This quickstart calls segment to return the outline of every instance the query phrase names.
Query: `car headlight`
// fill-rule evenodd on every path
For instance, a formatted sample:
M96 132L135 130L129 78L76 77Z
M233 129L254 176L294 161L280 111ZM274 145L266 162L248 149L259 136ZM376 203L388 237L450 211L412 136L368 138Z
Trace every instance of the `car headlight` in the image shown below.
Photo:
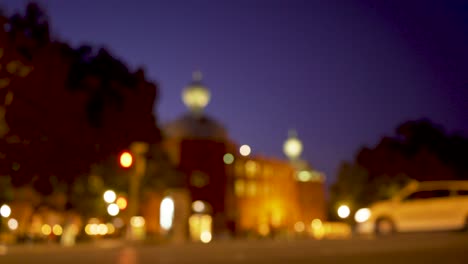
M366 208L360 208L355 214L354 218L356 222L361 223L365 222L370 218L371 214L371 213L370 209Z

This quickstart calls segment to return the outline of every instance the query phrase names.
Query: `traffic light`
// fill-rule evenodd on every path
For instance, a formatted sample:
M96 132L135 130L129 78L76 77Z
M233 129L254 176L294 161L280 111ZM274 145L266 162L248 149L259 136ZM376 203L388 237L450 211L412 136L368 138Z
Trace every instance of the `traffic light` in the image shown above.
M124 151L120 156L120 165L124 168L128 168L132 166L133 162L133 157L131 153L127 151Z

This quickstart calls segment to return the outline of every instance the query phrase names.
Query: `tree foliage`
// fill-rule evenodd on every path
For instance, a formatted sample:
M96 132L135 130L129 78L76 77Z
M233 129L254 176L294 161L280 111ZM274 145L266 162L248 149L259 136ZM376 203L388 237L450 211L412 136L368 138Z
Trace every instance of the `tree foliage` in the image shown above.
M88 46L73 48L66 43L52 38L50 34L46 15L36 4L29 4L24 14L17 13L8 18L1 16L0 39L0 103L5 102L2 107L4 114L0 116L0 124L5 132L0 137L0 175L10 176L15 186L33 183L36 189L44 193L50 193L53 188L51 178L55 177L59 182L72 183L79 176L89 172L91 165L108 160L110 156L117 155L134 141L157 143L160 139L160 134L153 112L157 91L156 86L147 80L142 69L132 72L120 61L116 59L105 49L98 49Z
M385 137L373 148L364 148L359 151L354 163L344 163L339 171L337 180L331 189L331 197L332 203L349 200L358 207L366 205L376 200L387 198L391 196L410 180L426 181L433 180L468 180L468 139L460 135L449 135L439 126L426 119L422 120L410 121L401 124L396 130L396 135L391 137Z

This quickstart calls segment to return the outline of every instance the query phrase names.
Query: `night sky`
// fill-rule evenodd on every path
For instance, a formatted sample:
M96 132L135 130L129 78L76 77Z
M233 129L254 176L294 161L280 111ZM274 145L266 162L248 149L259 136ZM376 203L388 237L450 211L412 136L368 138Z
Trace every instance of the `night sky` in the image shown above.
M115 1L81 0L39 1L48 12L54 36L69 42L74 46L87 43L106 47L133 69L142 65L150 78L159 84L161 96L155 110L161 124L174 119L187 111L180 98L181 91L190 80L193 69L200 69L204 74L204 81L211 91L212 100L206 111L226 126L232 138L240 144L249 143L256 154L283 157L282 146L290 128L296 129L305 146L303 155L313 166L327 174L329 183L333 181L339 162L351 159L363 145L374 146L383 135L392 135L397 125L407 120L426 117L444 126L449 133L460 132L468 136L468 1L359 1L229 0ZM15 0L1 0L0 4L10 12L24 7L27 1Z

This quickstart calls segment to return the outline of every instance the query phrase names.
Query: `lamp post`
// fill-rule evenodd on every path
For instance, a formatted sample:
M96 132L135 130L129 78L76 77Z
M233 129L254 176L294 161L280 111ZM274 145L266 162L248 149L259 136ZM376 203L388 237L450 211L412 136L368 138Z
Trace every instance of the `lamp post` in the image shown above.
M140 192L139 192L141 180L144 175L146 171L146 159L145 155L148 151L149 147L148 143L142 142L133 142L130 146L130 151L125 151L120 155L119 160L121 167L132 170L129 176L128 187L128 199L127 212L129 219L135 216L139 213L139 200ZM127 239L132 239L136 236L132 230L131 225L128 225L127 234Z

